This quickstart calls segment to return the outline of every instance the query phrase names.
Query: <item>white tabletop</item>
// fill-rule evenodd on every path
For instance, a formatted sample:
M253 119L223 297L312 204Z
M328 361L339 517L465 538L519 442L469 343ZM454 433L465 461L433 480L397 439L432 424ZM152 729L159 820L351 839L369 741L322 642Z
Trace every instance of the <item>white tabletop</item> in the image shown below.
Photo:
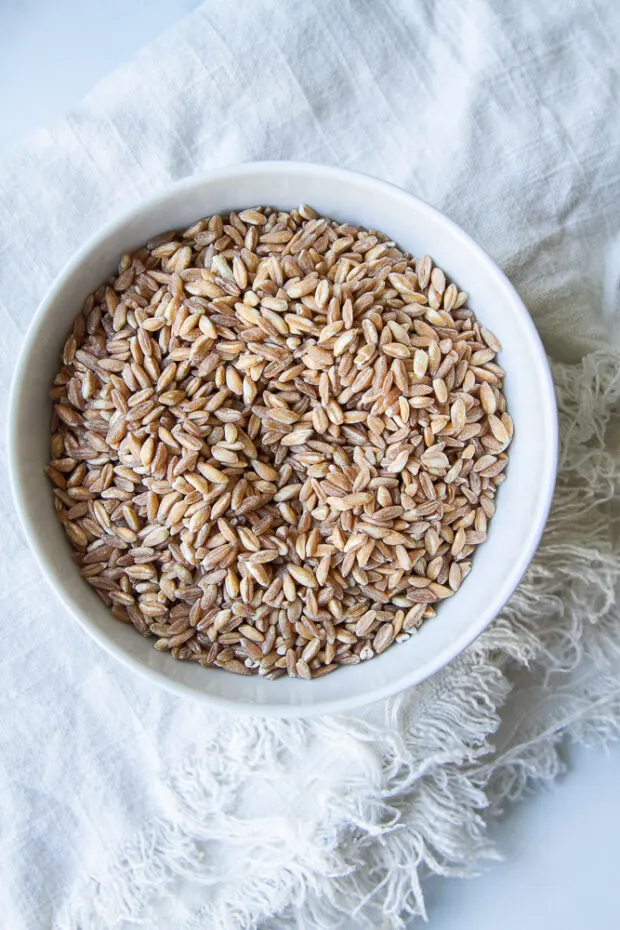
M616 930L620 925L620 898L616 884L620 865L620 745L605 753L597 748L572 750L569 755L568 774L555 786L545 789L517 806L493 830L506 861L489 865L482 877L471 881L438 879L429 884L427 899L431 930L546 930ZM0 154L37 127L50 124L103 77L185 13L198 5L198 0L109 0L105 3L85 3L81 0L31 0L21 3L0 3L0 85L5 89L0 99Z

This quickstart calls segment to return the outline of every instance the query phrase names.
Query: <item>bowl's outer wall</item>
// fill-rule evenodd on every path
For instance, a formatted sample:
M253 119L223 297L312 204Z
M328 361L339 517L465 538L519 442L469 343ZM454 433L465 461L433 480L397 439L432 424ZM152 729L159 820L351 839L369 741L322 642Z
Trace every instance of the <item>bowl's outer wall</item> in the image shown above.
M83 248L51 289L31 326L15 378L11 409L11 473L16 501L28 539L45 574L67 608L94 638L121 661L178 693L215 702L238 711L294 716L348 709L397 692L425 678L452 659L484 629L512 593L534 553L546 519L554 485L557 456L557 421L553 388L542 345L527 312L511 285L490 259L466 234L427 204L390 185L362 175L322 166L288 163L256 163L223 170L181 182L107 228ZM131 628L117 622L81 578L70 558L70 548L54 515L50 485L43 471L48 455L50 404L45 398L59 364L59 353L85 296L113 272L121 253L135 249L161 230L185 227L202 215L261 204L290 208L305 201L327 216L381 230L415 255L428 253L457 285L471 294L469 305L502 342L501 362L506 371L506 395L515 426L507 480L501 488L487 543L477 551L472 572L457 595L442 604L437 619L426 623L410 641L363 664L311 682L240 677L173 660L155 650Z

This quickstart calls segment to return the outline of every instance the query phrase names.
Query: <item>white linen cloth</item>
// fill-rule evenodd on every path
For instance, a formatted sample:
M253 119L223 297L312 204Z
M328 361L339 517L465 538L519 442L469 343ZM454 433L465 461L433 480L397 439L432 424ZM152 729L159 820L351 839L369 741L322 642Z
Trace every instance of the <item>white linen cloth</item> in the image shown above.
M307 722L241 721L168 695L117 665L83 635L42 583L13 511L6 478L6 439L2 437L0 600L2 615L0 753L0 919L9 930L143 928L150 930L333 930L346 927L396 929L424 911L421 883L427 873L466 874L493 851L485 835L485 822L533 781L553 777L561 768L555 747L566 732L576 739L612 738L620 722L620 627L616 601L620 561L614 542L620 447L611 427L620 392L613 315L602 317L604 289L613 309L618 250L609 247L620 226L620 123L618 119L620 6L607 2L396 0L287 0L210 0L103 83L62 122L18 147L0 164L0 371L4 421L12 364L37 303L68 258L102 223L170 180L213 166L260 158L289 158L334 163L386 177L434 203L479 240L510 276L532 312L552 358L562 421L561 473L549 528L527 577L501 616L467 652L441 673L411 692L353 715Z

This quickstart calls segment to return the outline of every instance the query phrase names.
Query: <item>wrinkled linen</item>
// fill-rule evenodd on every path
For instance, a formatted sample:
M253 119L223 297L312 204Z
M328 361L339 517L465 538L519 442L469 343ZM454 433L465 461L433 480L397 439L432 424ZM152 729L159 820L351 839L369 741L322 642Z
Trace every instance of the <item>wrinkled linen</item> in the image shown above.
M6 437L2 437L0 600L4 625L0 730L0 910L8 928L124 928L234 930L399 928L424 911L423 882L428 874L470 874L493 850L484 825L529 784L557 775L559 739L612 739L620 721L620 635L616 600L620 563L614 539L620 447L614 425L620 391L615 333L620 203L620 123L617 118L620 9L616 4L425 0L421 2L210 0L102 83L54 129L39 132L3 159L0 172L0 326L3 420L6 416L12 365L38 302L69 257L100 225L171 180L218 165L278 157L340 164L389 179L440 207L482 244L511 278L530 310L551 356L561 418L560 476L549 525L531 568L502 614L460 658L420 687L357 713L305 722L238 719L164 693L114 662L84 635L47 590L28 551L8 491Z

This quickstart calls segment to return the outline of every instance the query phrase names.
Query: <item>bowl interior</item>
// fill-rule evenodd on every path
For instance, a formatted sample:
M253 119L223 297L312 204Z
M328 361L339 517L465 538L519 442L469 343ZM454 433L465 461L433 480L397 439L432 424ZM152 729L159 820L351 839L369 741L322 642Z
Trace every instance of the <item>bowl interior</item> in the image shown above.
M361 175L320 166L285 163L266 163L235 167L181 183L108 228L82 250L60 278L42 305L30 331L16 375L12 407L12 478L17 504L31 545L46 576L77 620L101 645L128 665L178 692L218 702L239 710L288 715L300 715L352 708L418 682L450 660L482 631L511 594L536 548L548 510L555 476L557 431L553 389L542 346L525 308L506 279L481 249L455 225L426 204L392 186ZM427 252L457 285L471 294L469 304L483 323L496 333L504 347L499 360L506 370L506 395L515 426L507 480L499 492L497 513L492 521L488 540L476 554L472 571L458 594L442 604L437 618L428 622L408 641L359 666L348 667L316 681L267 681L254 677L241 677L176 661L158 652L132 629L115 621L78 573L70 558L70 548L54 515L51 490L43 469L47 462L50 413L47 391L59 364L59 354L84 297L115 269L120 254L139 246L161 230L185 226L200 216L264 203L289 208L306 201L323 214L383 231L416 256Z

